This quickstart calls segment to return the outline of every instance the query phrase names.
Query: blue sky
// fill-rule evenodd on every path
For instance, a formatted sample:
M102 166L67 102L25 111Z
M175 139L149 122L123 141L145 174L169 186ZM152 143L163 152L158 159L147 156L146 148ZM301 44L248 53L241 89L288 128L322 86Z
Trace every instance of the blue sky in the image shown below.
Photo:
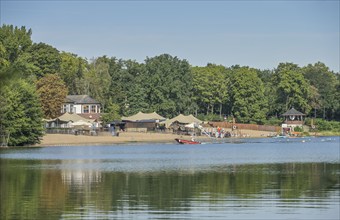
M33 31L32 38L34 42L43 42L51 45L61 51L71 52L89 59L104 55L125 59L132 59L142 63L146 57L151 57L166 53L188 60L192 66L205 66L208 62L228 66L239 64L262 69L273 69L281 62L292 62L302 66L320 61L325 63L331 70L339 72L340 49L339 36L339 0L329 1L227 1L123 1L29 1L1 0L1 24L12 24L18 26L25 26Z

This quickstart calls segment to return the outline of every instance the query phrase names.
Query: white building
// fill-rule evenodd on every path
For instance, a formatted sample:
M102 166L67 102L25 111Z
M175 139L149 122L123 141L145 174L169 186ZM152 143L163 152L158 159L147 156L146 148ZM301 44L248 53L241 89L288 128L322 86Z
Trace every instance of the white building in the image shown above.
M66 98L61 110L61 113L66 113L66 112L70 113L74 113L79 115L85 118L93 119L97 119L100 117L101 109L101 105L99 102L87 95L68 95Z

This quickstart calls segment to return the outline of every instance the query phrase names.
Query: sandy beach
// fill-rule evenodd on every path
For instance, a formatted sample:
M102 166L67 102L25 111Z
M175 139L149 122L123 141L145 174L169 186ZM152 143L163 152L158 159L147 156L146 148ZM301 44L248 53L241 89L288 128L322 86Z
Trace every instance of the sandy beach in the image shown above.
M101 134L97 136L78 135L64 134L47 134L42 138L41 143L35 146L56 146L89 145L108 145L113 144L136 143L140 142L143 143L175 143L175 138L190 139L190 136L188 136L164 133L150 133L128 132L122 132L117 136L112 136L108 133ZM271 132L262 131L244 130L242 132L242 136L251 138L262 137L267 137ZM209 140L210 138L206 136L199 136L196 140Z

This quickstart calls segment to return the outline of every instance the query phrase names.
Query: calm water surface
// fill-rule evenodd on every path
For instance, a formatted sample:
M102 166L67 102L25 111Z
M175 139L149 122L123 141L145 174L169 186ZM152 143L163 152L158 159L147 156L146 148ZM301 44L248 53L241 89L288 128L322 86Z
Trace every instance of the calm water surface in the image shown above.
M97 146L0 149L0 156L0 191L0 219L228 219L340 219L340 137L319 138L287 139L250 139L242 140L228 139L228 143L208 143L200 145L148 144Z

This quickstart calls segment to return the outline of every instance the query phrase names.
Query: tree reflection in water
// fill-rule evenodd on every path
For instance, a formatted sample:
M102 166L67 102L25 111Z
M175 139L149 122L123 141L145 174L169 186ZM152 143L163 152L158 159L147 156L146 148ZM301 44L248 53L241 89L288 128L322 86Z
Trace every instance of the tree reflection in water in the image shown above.
M329 163L300 163L229 165L214 167L210 170L193 172L187 171L127 172L106 172L93 169L84 170L76 166L68 166L70 169L49 169L49 165L60 164L60 161L17 160L1 159L1 209L0 219L56 219L67 218L73 215L100 218L109 218L120 213L133 213L143 210L160 213L187 212L198 207L203 204L207 204L212 207L224 207L224 209L242 206L246 207L257 206L275 206L279 204L295 210L299 204L313 208L319 208L326 205L321 201L325 198L339 197L339 175L340 171L339 164ZM89 161L77 161L79 165Z

